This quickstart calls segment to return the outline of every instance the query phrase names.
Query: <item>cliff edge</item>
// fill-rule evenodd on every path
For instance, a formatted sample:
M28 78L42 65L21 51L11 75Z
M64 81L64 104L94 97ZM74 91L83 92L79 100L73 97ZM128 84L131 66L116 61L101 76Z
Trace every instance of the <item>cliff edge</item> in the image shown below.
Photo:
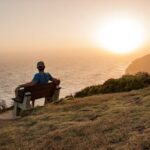
M125 72L127 73L125 74L134 74L138 72L146 72L150 73L150 54L148 55L147 55L143 57L136 59L129 65Z

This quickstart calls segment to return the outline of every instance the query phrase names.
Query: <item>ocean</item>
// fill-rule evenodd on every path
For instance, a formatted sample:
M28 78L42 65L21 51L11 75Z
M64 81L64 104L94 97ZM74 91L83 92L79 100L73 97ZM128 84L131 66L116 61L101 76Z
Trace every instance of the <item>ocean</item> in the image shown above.
M73 94L78 91L88 86L100 84L110 78L117 78L123 75L128 65L129 64L125 61L120 61L122 60L117 61L114 59L99 58L95 57L97 58L83 58L79 59L65 58L66 59L52 61L47 59L46 62L46 72L50 72L53 76L60 79L61 81L61 85L62 89L61 90L60 97L64 97L68 95ZM0 76L0 101L4 99L7 105L8 106L12 105L13 101L10 99L14 97L14 89L20 84L22 84L31 81L35 73L37 72L36 67L36 61L32 61L19 63L1 63L0 68L1 71ZM43 100L39 100L35 103L40 106L43 102Z

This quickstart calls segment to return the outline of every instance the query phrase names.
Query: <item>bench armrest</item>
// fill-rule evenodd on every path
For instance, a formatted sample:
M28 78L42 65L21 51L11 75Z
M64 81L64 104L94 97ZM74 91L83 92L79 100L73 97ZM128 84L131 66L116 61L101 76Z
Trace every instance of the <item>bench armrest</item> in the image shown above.
M27 92L23 95L27 96L31 96L31 92Z
M62 88L60 86L56 86L56 90L60 90Z

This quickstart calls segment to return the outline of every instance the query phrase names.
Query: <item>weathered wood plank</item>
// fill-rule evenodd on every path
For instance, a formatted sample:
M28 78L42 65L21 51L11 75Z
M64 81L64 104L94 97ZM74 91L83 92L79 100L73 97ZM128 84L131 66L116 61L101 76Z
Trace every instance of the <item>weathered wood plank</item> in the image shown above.
M41 85L36 85L23 88L25 89L19 90L19 93L18 94L21 99L23 99L24 96L26 92L30 92L31 94L31 100L33 100L45 97L51 97L53 95L56 88L56 83L55 85L52 81L51 83L49 83Z

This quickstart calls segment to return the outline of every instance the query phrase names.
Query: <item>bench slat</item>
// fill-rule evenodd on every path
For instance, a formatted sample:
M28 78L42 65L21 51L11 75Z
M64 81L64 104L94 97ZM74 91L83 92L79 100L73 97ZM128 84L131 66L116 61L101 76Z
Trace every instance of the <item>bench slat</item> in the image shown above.
M52 82L49 83L40 85L37 85L26 87L22 90L21 91L20 89L18 94L21 99L23 99L24 96L26 92L30 92L31 94L31 100L33 100L45 97L52 97L52 95L53 95L56 88L56 85Z

